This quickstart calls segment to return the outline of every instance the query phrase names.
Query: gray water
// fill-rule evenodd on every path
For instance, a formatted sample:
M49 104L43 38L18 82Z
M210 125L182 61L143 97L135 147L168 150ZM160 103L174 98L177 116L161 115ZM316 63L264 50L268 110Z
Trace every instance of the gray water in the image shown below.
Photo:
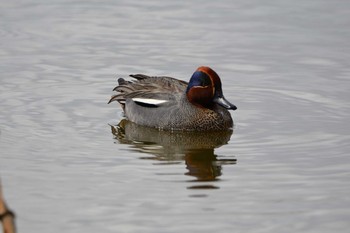
M20 232L274 232L348 232L350 225L350 133L349 121L350 109L350 1L313 1L198 1L57 1L5 1L0 2L0 175L7 203L17 213L17 224ZM171 76L187 81L199 65L209 65L221 76L225 97L239 107L232 115L235 123L233 134L180 134L155 131L129 124L119 123L123 118L121 108L115 103L107 105L117 78L136 73Z

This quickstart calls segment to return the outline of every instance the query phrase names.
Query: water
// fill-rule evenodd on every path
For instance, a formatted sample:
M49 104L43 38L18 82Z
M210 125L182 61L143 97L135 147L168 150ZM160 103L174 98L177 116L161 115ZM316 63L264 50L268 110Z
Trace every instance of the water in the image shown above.
M19 232L308 232L347 232L349 227L350 203L349 115L350 35L350 5L348 1L195 1L51 1L2 1L0 11L0 68L0 174L7 202L17 214ZM174 76L186 81L199 65L209 65L221 75L225 97L239 107L233 114L235 125L233 135L171 134L131 126L127 132L114 127L122 120L122 112L117 104L106 105L118 78L133 73Z

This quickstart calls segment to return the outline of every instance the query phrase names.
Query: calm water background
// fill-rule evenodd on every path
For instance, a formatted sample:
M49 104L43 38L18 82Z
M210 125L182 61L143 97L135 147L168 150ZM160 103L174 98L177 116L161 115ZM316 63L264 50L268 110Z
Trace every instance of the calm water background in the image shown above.
M342 1L159 1L2 1L0 5L0 175L8 203L17 212L19 232L258 232L348 232L350 215L350 123L350 1ZM216 170L214 178L200 181L191 172L183 151L171 151L154 142L147 149L147 144L135 141L123 141L111 132L111 125L117 125L122 118L122 112L117 104L106 105L118 78L133 73L143 73L153 75L170 75L187 81L198 65L209 65L221 75L225 97L238 106L238 111L232 112L235 122L235 130L227 144L208 152L214 159L208 160Z

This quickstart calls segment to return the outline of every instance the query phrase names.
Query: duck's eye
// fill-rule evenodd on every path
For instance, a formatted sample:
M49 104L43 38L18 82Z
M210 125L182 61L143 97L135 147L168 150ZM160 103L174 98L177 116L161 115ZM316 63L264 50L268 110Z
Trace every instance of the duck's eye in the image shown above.
M200 78L201 82L201 86L207 86L211 85L211 82L209 76L206 74L201 72L202 74Z
M200 71L198 71L194 73L191 79L193 86L203 86L203 87L211 85L211 81L209 76L205 73Z
M210 77L205 73L200 71L196 71L192 76L191 78L188 86L187 91L191 89L193 87L207 87L212 85Z

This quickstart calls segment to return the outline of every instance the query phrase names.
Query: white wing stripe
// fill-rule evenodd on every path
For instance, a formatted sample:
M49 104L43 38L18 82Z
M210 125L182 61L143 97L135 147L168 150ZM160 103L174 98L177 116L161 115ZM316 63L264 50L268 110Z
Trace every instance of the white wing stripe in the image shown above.
M147 98L133 98L131 99L135 102L138 102L148 104L155 105L159 105L163 103L168 102L168 100L151 99Z

